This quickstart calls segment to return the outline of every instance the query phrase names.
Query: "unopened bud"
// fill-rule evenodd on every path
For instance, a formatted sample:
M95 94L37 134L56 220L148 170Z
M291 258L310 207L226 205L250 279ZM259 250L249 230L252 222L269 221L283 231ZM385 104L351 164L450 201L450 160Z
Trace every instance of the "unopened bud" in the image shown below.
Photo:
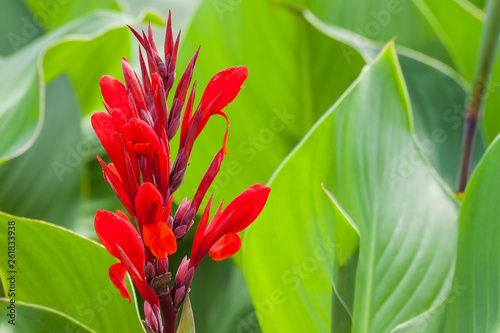
M145 321L146 327L154 333L162 331L160 329L162 325L161 322L161 317L157 317L156 313L155 312L149 303L149 302L145 301L144 304ZM154 307L158 307L155 304Z
M175 229L174 234L176 238L177 241L181 240L186 236L188 229L188 227L184 225L183 226L179 226Z
M190 267L184 275L183 279L182 280L181 285L186 288L189 289L191 282L192 282L195 271L195 267Z
M173 229L175 229L179 226L181 225L181 221L182 221L185 214L189 208L191 204L191 201L186 198L184 198L177 210L173 219Z
M144 269L145 275L147 279L151 279L154 278L155 274L155 270L153 264L150 262L148 262L144 264Z
M167 258L162 260L158 260L156 264L157 270L157 275L161 275L167 272L169 263L168 258L167 256Z
M190 260L189 260L186 255L182 260L177 271L174 283L174 286L178 286L177 287L181 285L183 279L189 265Z
M179 287L181 288L177 289L175 293L173 307L175 308L179 308L180 305L184 299L186 294L185 289L186 291L185 287Z
M170 193L172 193L176 191L179 188L183 181L185 176L186 169L184 169L174 174L171 178L169 184L170 189Z
M167 223L167 225L171 230L173 227L173 221L174 221L172 216L169 216L166 223Z

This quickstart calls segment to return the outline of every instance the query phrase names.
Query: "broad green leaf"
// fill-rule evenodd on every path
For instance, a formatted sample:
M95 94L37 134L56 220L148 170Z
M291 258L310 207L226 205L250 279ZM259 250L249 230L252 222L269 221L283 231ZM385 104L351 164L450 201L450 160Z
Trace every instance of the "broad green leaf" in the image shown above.
M3 31L0 35L0 56L7 56L24 46L43 33L43 29L35 23L36 21L31 13L22 0L0 1L0 31Z
M195 333L195 325L193 313L190 300L189 298L189 294L187 294L183 304L181 317L179 323L179 325L177 329L177 333Z
M335 253L333 257L333 277L332 284L333 288L332 299L331 333L336 333L351 332L352 328L352 317L355 291L353 282L356 276L356 272L359 254L359 232L353 221L348 217L328 190L324 188L325 193L330 197L333 214L334 235L335 249Z
M500 160L500 141L498 137L491 145L472 176L467 186L463 203L461 209L457 264L454 283L454 298L448 302L447 322L440 332L469 332L496 333L500 328L500 232L499 226L500 220L500 210L498 206L498 199L500 195L500 190L497 185L500 180L498 171Z
M480 10L464 1L442 0L443 1L420 0L413 0L418 4L424 14L431 23L443 42L450 51L453 57L459 71L469 82L472 81L478 55L481 28L485 18L485 14ZM487 88L487 96L485 101L484 118L484 123L487 137L490 142L500 133L500 114L498 110L500 106L500 90L498 89L500 84L500 54L497 53L496 61L493 67L493 72L492 77ZM458 26L456 22L462 22Z
M84 15L99 9L120 10L119 0L66 0L62 1L58 0L49 1L29 0L23 0L31 10L36 20L34 23L49 31L53 30Z
M93 331L63 314L57 311L52 310L45 307L17 301L12 306L10 299L0 298L0 306L4 315L0 324L0 331L4 333L35 332L76 332L85 333ZM10 318L11 310L15 311L15 316Z
M402 1L398 0L380 1L363 0L351 1L323 1L301 0L298 5L311 11L321 20L370 39L385 42L396 36L397 44L430 56L444 63L452 66L470 82L472 78L477 59L481 27L484 17L483 11L467 1L443 0L436 1L430 0L424 0ZM485 106L484 121L486 134L489 141L493 140L500 131L500 115L497 111L500 105L500 66L495 64ZM355 34L353 40L360 42ZM497 63L500 59L498 54Z
M138 13L144 10L154 11L157 16L161 16L166 19L170 9L172 13L172 22L174 31L181 27L183 30L187 28L194 13L198 7L201 0L122 0L122 9L130 13ZM157 47L161 41L161 40L157 40Z
M453 60L450 56L449 52L443 45L433 26L419 10L416 1L386 0L356 0L352 1L302 0L300 6L309 10L322 21L345 29L370 39L385 43L396 37L397 44L429 55L449 65L453 64ZM287 4L286 0L279 0Z
M434 172L423 158L414 138L409 100L392 44L362 74L330 111L323 117L277 171L270 182L272 192L266 208L257 223L253 224L248 232L244 246L243 263L251 295L257 309L259 302L270 301L271 291L281 292L283 303L273 303L273 312L261 313L259 319L264 332L306 330L320 333L330 329L332 258L332 209L321 190L321 181L331 191L340 205L358 227L360 234L360 249L356 277L353 316L353 332L377 332L388 331L442 301L447 295L446 283L450 281L456 252L457 218L457 204L434 176ZM418 163L401 181L393 181L391 175L397 173L402 160L413 158ZM331 249L328 256L318 257L322 246Z
M56 224L68 227L72 226L81 195L80 183L82 168L83 154L87 152L88 146L82 143L80 135L80 107L70 83L67 77L62 76L47 85L46 98L46 112L44 124L38 139L26 153L8 162L0 168L0 182L2 186L0 193L0 210L14 215L53 221Z
M0 75L4 78L0 84L0 97L3 102L0 107L0 134L2 138L0 145L0 163L21 154L31 146L39 133L44 115L45 83L53 79L66 70L74 80L76 92L82 100L83 112L89 112L88 108L96 107L101 99L96 100L97 93L82 95L95 89L87 86L96 87L102 73L116 73L120 70L112 61L119 63L120 59L128 49L127 43L118 43L115 39L127 33L124 25L133 21L130 16L109 12L99 12L83 17L69 23L48 34L41 37L7 58L0 60ZM96 55L101 54L105 61L95 62ZM57 52L51 52L51 48L56 48Z
M458 71L469 81L471 81L474 73L475 64L478 54L482 20L483 13L476 9L477 13L469 11L474 9L470 6L464 6L464 2L460 1L448 0L433 1L429 0L412 0L416 5L430 24L450 54ZM457 20L462 23L457 25Z
M115 21L109 18L115 25L106 27L100 32L85 38L76 37L69 41L60 43L51 47L47 52L43 60L45 83L49 82L63 72L67 72L72 81L85 114L91 113L102 108L103 99L100 92L99 81L103 75L110 75L114 77L122 77L121 68L121 58L129 56L131 45L130 40L131 34L125 24L130 24L133 20L124 16L116 16Z
M397 48L398 56L407 85L412 107L412 114L415 124L415 131L424 154L430 161L440 176L453 192L457 187L457 178L461 155L464 120L463 112L466 100L466 83L453 69L425 55L401 47ZM330 37L340 40L352 46L361 53L367 61L371 61L383 46L381 43L363 37L324 23L309 12L305 10L304 15L308 21ZM481 129L479 133L474 150L473 165L480 159L485 149ZM408 162L402 164L401 168L407 170L413 168L412 163Z
M134 296L132 304L128 304L128 300L121 297L118 291L109 279L108 268L117 261L101 246L94 242L77 235L68 230L44 222L25 219L5 214L0 214L0 247L7 248L9 221L15 221L15 247L16 255L14 267L10 267L6 259L0 262L1 281L7 293L10 287L8 280L12 273L16 275L16 301L37 305L62 314L66 317L96 332L144 332L139 319ZM129 290L133 290L129 284Z
M230 121L228 144L229 152L209 193L214 193L216 202L234 197L251 184L257 182L265 182L274 170L327 108L333 103L355 78L364 63L356 51L350 59L344 56L343 50L353 51L350 47L328 38L312 27L301 16L282 8L270 5L265 0L248 1L232 4L211 0L204 0L193 20L193 24L181 46L179 70L184 69L187 61L201 43L201 49L194 76L198 81L197 89L199 97L212 76L226 67L244 65L249 68L249 76L237 98L225 109ZM221 117L213 117L195 143L185 181L179 193L191 198L212 158L221 147L226 123Z
M415 130L422 152L442 179L448 186L451 192L456 191L462 148L464 121L463 111L466 99L466 91L453 74L446 67L435 63L424 57L399 54L398 56L405 79L410 99ZM476 165L485 150L485 144L480 129L475 144L472 166ZM400 177L413 168L414 161L406 161L401 164Z

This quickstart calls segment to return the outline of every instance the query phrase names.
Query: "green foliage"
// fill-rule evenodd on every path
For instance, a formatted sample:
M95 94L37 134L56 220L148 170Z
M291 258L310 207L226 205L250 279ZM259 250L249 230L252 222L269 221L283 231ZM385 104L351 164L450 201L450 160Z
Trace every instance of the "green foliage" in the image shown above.
M500 180L498 172L498 164L500 160L500 142L498 137L491 145L472 176L466 191L461 211L460 223L459 248L453 290L447 303L448 310L444 332L497 332L500 327L500 277L498 273L500 268L500 231L499 227L500 215L497 200L500 195L500 191L497 185Z
M225 109L230 121L228 144L229 155L225 159L220 172L211 189L215 202L234 197L250 184L257 182L265 183L275 169L328 107L340 96L360 71L364 61L348 46L328 38L307 23L299 12L291 12L269 5L264 0L246 1L228 7L216 1L203 1L181 49L181 69L201 43L201 49L194 76L198 81L198 89L203 89L213 75L226 67L244 65L249 68L249 76L236 100ZM195 144L190 165L198 165L197 169L189 168L181 192L186 195L193 193L209 163L222 144L224 122L219 119L212 119ZM344 56L345 51L354 53L349 59Z
M64 332L70 330L83 333L92 332L89 328L84 326L73 319L60 312L52 310L43 306L35 305L17 301L15 304L16 310L16 317L14 321L15 325L10 323L11 317L6 317L7 319L0 322L0 330L5 333L26 332ZM0 305L4 308L8 309L8 314L10 314L10 309L7 308L12 305L9 299L0 298Z
M71 227L74 222L81 194L82 155L88 147L81 144L80 131L80 107L70 83L67 77L62 76L47 85L46 97L46 109L45 120L38 138L26 153L6 163L0 170L0 181L2 188L0 195L0 210L19 216L25 216L50 221L66 227ZM65 109L64 114L58 111ZM58 133L56 137L53 132Z
M178 332L194 332L194 322L199 332L431 332L497 332L500 326L498 202L499 139L492 141L500 131L500 66L496 60L472 160L473 175L464 197L455 195L464 124L463 109L470 91L485 13L483 0L343 1L321 0L190 1L160 0L51 1L15 0L0 3L0 184L0 210L15 216L0 213L0 248L5 248L7 221L17 221L17 332L59 332L73 326L83 332L143 332L135 301L130 306L111 284L106 270L115 261L100 245L60 227L22 217L46 220L95 239L92 222L96 209L119 210L120 205L103 177L94 154L105 155L89 124L89 114L102 108L98 80L105 73L121 79L120 58L126 56L137 70L136 44L125 24L144 29L143 23L151 19L160 49L168 9L172 9L174 29L183 28L177 75L178 79L197 47L202 45L195 72L199 98L212 75L229 66L246 65L249 69L249 77L236 100L225 109L230 121L228 151L220 172L209 192L217 203L234 197L254 182L268 183L273 190L261 216L243 238L243 249L233 262L203 261L193 282ZM225 121L214 116L196 142L180 195L191 198L211 159L221 146ZM8 290L6 260L0 262L3 297ZM179 258L190 253L191 233L178 251ZM12 326L2 319L0 331L13 332ZM10 300L0 297L0 306L5 310ZM175 269L179 262L173 259L171 266ZM170 145L175 155L177 142Z
M38 316L58 316L57 322L65 320L76 326L82 326L91 331L102 332L125 331L143 332L142 325L138 317L135 299L132 304L120 296L119 292L109 279L108 269L116 261L101 245L77 235L63 228L38 221L25 219L5 214L0 214L0 247L7 250L9 221L15 221L15 227L15 300L24 303L29 307L20 313L19 321L29 321L22 314L28 312L39 312ZM7 260L1 260L0 265L1 281L7 297L11 286L12 268ZM3 307L2 318L7 308Z
M264 331L313 327L316 333L330 330L331 286L335 227L330 206L319 185L323 182L359 229L359 256L355 282L355 293L353 313L353 332L376 332L389 330L442 300L446 295L445 286L451 276L456 247L455 240L457 232L457 205L433 174L412 136L412 125L408 97L399 67L394 58L393 47L389 46L379 58L367 68L334 107L328 111L276 173L270 183L273 193L259 222L249 229L245 243L244 266L251 294L256 303L267 301L277 285L286 302L274 305L274 311L266 314L260 313L260 321ZM400 174L400 166L407 161L412 161L412 169L406 174ZM319 256L320 247L326 244L329 256ZM263 244L283 244L270 252ZM290 227L296 220L302 222L295 227ZM250 268L258 265L265 269L256 270Z

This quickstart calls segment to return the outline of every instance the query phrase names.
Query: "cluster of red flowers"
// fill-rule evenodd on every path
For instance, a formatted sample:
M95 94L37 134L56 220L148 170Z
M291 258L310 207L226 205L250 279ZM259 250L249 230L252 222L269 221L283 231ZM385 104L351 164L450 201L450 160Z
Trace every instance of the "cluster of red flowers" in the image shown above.
M222 111L237 95L248 74L247 67L230 67L216 74L209 82L198 106L193 113L195 97L196 81L188 94L199 49L192 58L177 85L171 107L167 107L167 97L174 84L179 37L174 42L171 26L171 18L169 14L164 49L164 60L159 56L150 25L146 36L130 28L140 43L139 50L141 70L141 80L126 60L122 61L125 84L109 76L103 76L100 82L106 112L96 112L92 117L93 128L112 162L108 165L98 156L105 178L135 223L135 227L124 212L98 211L95 218L95 231L104 247L120 261L109 268L109 275L123 297L131 299L124 280L127 271L145 302L145 324L149 333L174 332L178 311L189 289L195 271L204 256L208 253L215 260L222 260L236 253L241 248L241 240L237 234L255 220L265 205L270 189L260 184L253 185L239 195L224 209L220 206L209 224L211 197L208 202L196 231L190 258L184 257L172 282L169 266L170 255L176 252L178 242L186 236L205 196L220 168L224 156L227 152L226 145L229 123L228 118ZM216 114L224 116L228 125L223 141L221 150L215 155L192 200L183 199L174 215L172 209L173 195L182 183L195 140L203 129L211 116ZM180 128L180 141L175 161L171 163L170 142ZM146 51L147 65L142 55L141 46Z

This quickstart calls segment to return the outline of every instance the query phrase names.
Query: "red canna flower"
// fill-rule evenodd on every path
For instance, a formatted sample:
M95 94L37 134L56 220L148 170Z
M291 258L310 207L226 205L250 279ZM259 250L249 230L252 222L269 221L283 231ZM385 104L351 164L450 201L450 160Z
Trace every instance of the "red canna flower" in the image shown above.
M107 164L98 156L106 180L135 223L135 228L125 213L119 211L115 214L107 211L97 211L95 222L96 233L107 250L120 261L109 268L110 278L123 296L132 300L124 282L125 272L129 274L144 300L145 325L148 332L159 333L175 332L178 311L190 287L196 269L207 252L215 260L222 260L236 253L241 247L241 240L237 234L255 220L265 205L270 189L260 184L255 184L236 197L223 211L220 207L207 228L212 198L206 207L197 230L190 258L184 258L178 269L171 287L170 256L177 251L177 243L185 237L194 223L194 219L206 194L219 171L224 157L227 153L226 144L229 126L228 117L222 110L235 99L248 75L248 68L241 66L228 68L217 73L209 82L198 106L193 113L196 87L196 81L189 92L199 49L195 53L177 84L171 106L167 105L168 95L174 85L179 38L174 41L171 28L171 17L169 13L165 42L164 59L160 57L149 25L147 35L130 28L145 52L147 64L139 47L141 75L137 75L125 58L121 62L125 84L109 76L102 76L100 83L106 112L97 112L92 115L92 125L112 163ZM189 163L189 158L195 141L211 117L216 114L224 116L227 123L221 149L216 153L192 199L185 198L174 213L172 209L174 194L181 185ZM170 152L170 141L180 128L179 147L173 164Z
M266 202L271 188L258 184L254 184L235 198L223 211L220 206L207 229L208 220L211 203L210 199L201 218L195 237L191 253L191 259L190 266L197 267L204 256L209 253L213 260L223 260L236 253L241 247L241 240L237 233L250 225L258 216L262 210Z

